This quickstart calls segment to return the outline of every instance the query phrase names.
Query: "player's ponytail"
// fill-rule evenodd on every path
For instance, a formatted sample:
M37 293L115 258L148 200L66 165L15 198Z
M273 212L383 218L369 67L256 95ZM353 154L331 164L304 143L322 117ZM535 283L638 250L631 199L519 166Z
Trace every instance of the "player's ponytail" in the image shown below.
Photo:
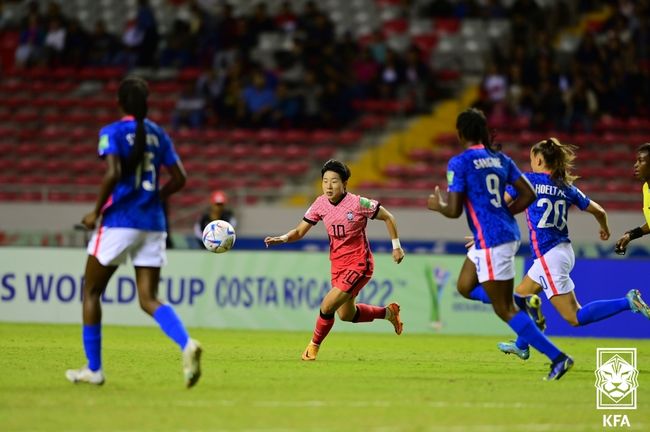
M120 106L124 112L133 116L136 121L136 128L133 149L127 158L122 161L122 169L124 174L130 174L134 172L137 167L142 161L146 147L146 133L144 121L147 115L148 109L147 99L148 97L148 86L145 80L138 77L127 77L121 83L118 92L118 98Z
M495 133L489 131L486 118L484 114L481 110L474 108L469 108L457 116L456 128L459 134L464 140L476 143L482 143L489 152L497 152L501 150L501 146L494 142Z
M549 138L536 144L532 148L533 154L542 156L546 165L551 170L551 177L559 186L570 186L578 177L572 174L573 164L576 156L575 152L578 147L568 144L564 144L555 138Z

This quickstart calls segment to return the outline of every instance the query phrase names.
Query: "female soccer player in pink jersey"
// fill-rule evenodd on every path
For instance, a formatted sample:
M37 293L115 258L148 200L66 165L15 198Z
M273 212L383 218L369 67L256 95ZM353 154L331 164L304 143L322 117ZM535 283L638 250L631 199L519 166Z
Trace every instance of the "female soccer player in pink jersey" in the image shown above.
M372 277L374 265L374 261L365 232L368 219L378 219L384 221L393 244L393 261L399 264L404 259L404 252L401 247L394 216L376 201L347 192L347 182L351 174L349 168L338 160L328 160L321 169L323 194L310 206L299 225L282 236L266 237L264 241L267 246L300 240L318 221L322 220L327 229L330 242L330 252L332 288L321 302L320 311L312 338L302 355L302 360L309 361L316 360L320 345L334 325L334 315L337 311L340 319L357 323L383 319L390 320L397 335L402 333L403 324L400 319L400 305L394 302L385 307L364 304L355 304L355 298Z

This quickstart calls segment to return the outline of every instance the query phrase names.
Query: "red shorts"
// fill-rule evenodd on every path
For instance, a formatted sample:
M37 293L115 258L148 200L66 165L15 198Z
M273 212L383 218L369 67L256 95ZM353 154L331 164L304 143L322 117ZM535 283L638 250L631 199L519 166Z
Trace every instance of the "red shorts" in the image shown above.
M332 287L338 288L340 290L349 294L353 297L356 297L362 288L369 282L372 277L373 272L372 268L358 270L346 268L332 272L331 279Z

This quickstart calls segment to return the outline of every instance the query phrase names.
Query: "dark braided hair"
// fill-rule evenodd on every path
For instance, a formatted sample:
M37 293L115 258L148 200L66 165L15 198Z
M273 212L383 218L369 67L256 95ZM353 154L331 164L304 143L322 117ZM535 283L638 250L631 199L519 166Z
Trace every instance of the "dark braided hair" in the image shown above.
M340 176L342 181L345 182L350 178L351 174L349 167L343 163L339 161L334 159L329 159L323 166L321 170L321 177L324 177L325 172L330 171L337 172Z
M559 186L570 186L578 177L572 174L573 162L575 160L577 147L570 144L564 144L552 137L538 143L533 146L531 150L534 155L541 154L547 166L551 171L551 177Z
M118 101L120 106L125 113L134 116L136 123L135 137L133 150L125 160L122 160L122 169L124 174L129 174L133 173L142 161L146 147L146 132L144 122L148 109L147 101L149 89L146 81L139 77L131 76L124 79L120 84L118 91Z
M493 142L496 134L489 132L486 118L484 114L481 110L474 108L469 108L458 115L456 124L456 128L460 135L464 140L483 144L488 151L497 152L501 150L501 146Z

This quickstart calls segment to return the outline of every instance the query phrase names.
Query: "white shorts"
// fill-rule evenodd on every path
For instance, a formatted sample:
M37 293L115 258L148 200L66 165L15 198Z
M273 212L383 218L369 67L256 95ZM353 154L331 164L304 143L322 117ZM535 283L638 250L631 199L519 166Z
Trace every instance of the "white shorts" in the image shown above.
M573 291L576 286L570 277L570 273L575 264L575 257L573 249L570 243L565 242L559 244L544 254L541 258L535 259L533 264L528 271L527 276L537 283L541 285L547 298L550 298L555 295L567 293Z
M143 267L162 267L166 262L166 232L147 231L131 228L101 227L93 233L88 245L87 250L88 254L95 256L102 265L107 266L125 264L128 256L130 256L134 266Z
M479 283L492 280L507 280L514 279L515 275L515 255L520 245L519 241L502 244L488 249L477 249L473 246L469 248L467 256L475 265Z

